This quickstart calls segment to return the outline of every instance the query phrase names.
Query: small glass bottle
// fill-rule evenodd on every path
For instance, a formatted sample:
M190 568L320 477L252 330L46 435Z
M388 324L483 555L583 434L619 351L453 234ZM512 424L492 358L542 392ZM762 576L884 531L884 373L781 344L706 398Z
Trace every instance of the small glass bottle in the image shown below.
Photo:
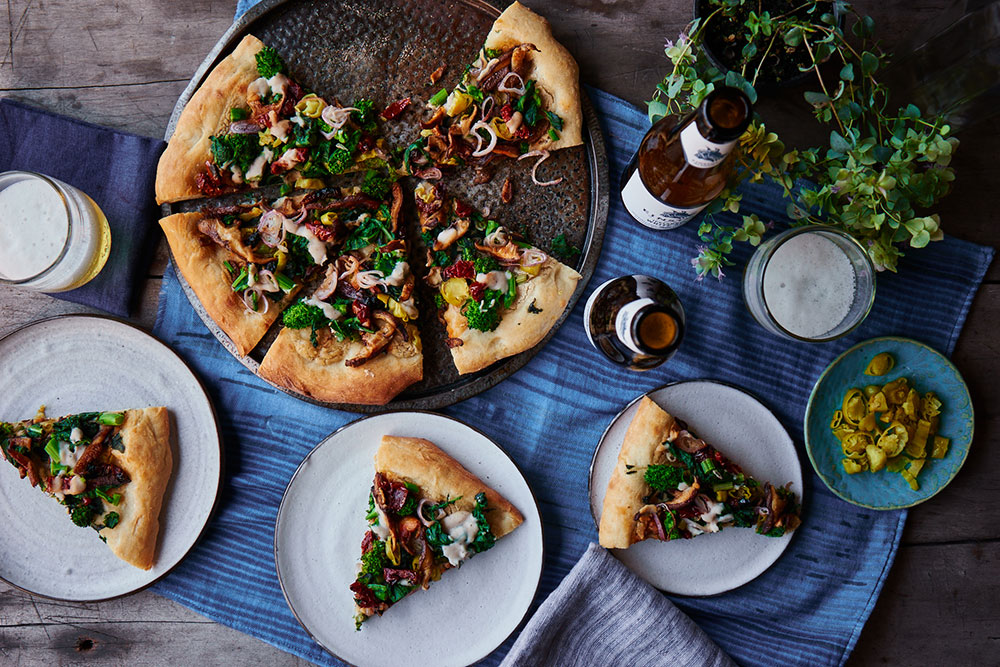
M622 201L629 214L644 226L659 230L673 229L686 223L704 208L722 192L733 167L733 160L728 156L750 123L753 105L742 91L731 87L721 86L708 95L694 112L682 118L667 116L656 122L646 134L622 177Z
M589 341L612 362L639 371L655 368L671 357L680 346L685 330L685 315L679 299L671 288L658 279L643 275L631 275L610 280L598 287L589 298L584 311L584 323Z

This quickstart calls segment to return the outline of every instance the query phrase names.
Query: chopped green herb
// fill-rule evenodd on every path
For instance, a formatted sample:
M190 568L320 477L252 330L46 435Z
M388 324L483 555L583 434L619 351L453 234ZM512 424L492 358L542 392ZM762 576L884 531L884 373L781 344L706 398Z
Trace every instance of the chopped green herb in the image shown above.
M100 414L97 420L99 424L104 425L118 426L124 423L125 416L123 412L106 412Z
M248 116L248 111L245 109L237 107L233 107L230 111L230 121L238 121L246 119Z
M433 96L429 99L429 104L436 107L441 106L446 100L449 94L447 88L443 88Z
M662 465L649 465L644 474L644 479L649 486L656 491L663 492L671 492L676 490L681 482L685 482L685 468L680 466Z
M580 254L580 250L568 242L565 233L561 233L553 238L551 245L551 253L563 261L570 261L575 256Z
M106 528L112 529L117 526L120 521L120 515L116 512L110 512L105 515L104 520L104 524Z

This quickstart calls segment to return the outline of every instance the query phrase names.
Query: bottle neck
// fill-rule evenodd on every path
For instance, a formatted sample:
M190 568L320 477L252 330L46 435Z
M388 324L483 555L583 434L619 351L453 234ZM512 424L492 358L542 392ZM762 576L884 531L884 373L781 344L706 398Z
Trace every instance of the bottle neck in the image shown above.
M693 166L702 169L714 168L723 162L738 142L738 138L727 141L719 141L702 120L702 114L699 112L689 119L680 131L680 141L686 161Z
M665 309L650 298L640 298L623 305L615 317L615 333L620 342L633 351L639 354L657 356L667 352L676 339L677 329L675 320ZM642 335L648 329L647 335Z

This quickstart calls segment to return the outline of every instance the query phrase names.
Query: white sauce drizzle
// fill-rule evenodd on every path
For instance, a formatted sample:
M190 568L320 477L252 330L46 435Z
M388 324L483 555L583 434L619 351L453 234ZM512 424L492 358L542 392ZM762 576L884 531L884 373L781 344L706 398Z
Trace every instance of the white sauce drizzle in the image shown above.
M467 548L475 539L478 531L478 524L474 516L469 511L459 511L444 517L441 521L442 528L447 531L453 542L442 547L442 552L452 566L457 566L470 555Z
M303 304L314 306L319 308L322 310L325 317L330 320L339 320L343 315L343 313L335 308L330 304L319 300L312 296L303 300Z

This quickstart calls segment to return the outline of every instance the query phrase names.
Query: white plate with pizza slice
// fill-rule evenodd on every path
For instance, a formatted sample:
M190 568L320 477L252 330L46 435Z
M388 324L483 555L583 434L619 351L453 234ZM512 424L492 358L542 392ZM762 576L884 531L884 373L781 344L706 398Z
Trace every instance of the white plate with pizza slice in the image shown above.
M308 454L290 481L281 502L275 527L275 558L278 575L287 603L302 626L323 648L340 659L354 665L395 665L404 664L465 665L481 660L508 638L526 616L539 584L543 558L542 523L537 503L524 477L507 454L484 434L450 417L426 412L391 412L357 420L330 435ZM426 590L416 590L394 604L384 615L370 618L356 631L354 595L350 588L358 576L359 546L371 527L366 519L375 471L374 459L384 436L426 439L514 506L523 517L523 522L489 549L448 570Z
M801 500L803 484L800 462L793 441L775 415L754 396L734 386L710 380L693 380L669 384L636 398L613 419L597 446L591 466L589 487L591 510L596 524L600 525L606 493L628 430L644 397L648 397L664 410L685 422L692 433L715 447L754 479L780 486L790 483L790 488ZM610 549L611 553L641 577L659 589L672 594L695 596L716 595L736 588L756 578L777 561L794 537L794 530L776 538L759 535L751 528L726 526L717 533L697 535L691 539L675 539L665 542L655 539L640 541L625 549Z
M19 470L0 458L0 524L5 534L0 542L0 579L36 595L71 601L99 601L133 593L163 577L186 556L201 535L213 511L221 487L222 451L214 410L199 380L175 352L141 329L120 320L102 316L68 315L34 322L0 338L0 421L16 422L34 417L41 404L49 417L56 418L89 411L120 411L162 406L168 409L170 455L159 458L171 463L159 513L159 529L151 568L139 569L116 557L93 529L75 526L64 506L19 475ZM141 481L136 474L120 491L126 502ZM142 470L143 480L162 471L149 466ZM160 491L162 479L150 483Z

